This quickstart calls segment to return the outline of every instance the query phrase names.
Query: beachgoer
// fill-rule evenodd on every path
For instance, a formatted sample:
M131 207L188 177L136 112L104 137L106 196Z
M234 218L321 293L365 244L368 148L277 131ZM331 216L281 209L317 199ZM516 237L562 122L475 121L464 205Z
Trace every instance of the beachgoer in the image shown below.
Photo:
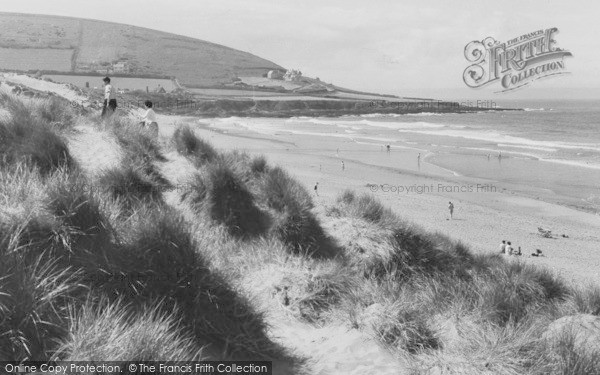
M418 164L420 164L421 159L421 155L419 152L417 158Z
M506 241L504 240L502 240L502 243L500 245L500 252L501 254L505 254L506 252Z
M491 156L489 153L487 156L487 160L489 161L491 157Z
M454 206L452 202L449 202L449 206L448 206L450 214L450 219L454 218L453 217Z
M342 170L345 170L345 165L344 161L341 161L341 166Z
M387 152L390 152L391 147L389 144L387 146L386 144Z
M146 110L141 117L142 122L140 124L144 127L150 130L156 138L158 135L158 125L157 121L156 114L152 108L154 104L148 100L144 102Z
M314 191L317 196L319 196L318 191L318 183L317 181L314 187Z
M101 116L103 117L111 115L114 113L117 107L116 95L114 87L111 84L111 80L109 77L105 77L103 80L105 88L104 89L104 99L102 112Z
M508 241L507 244L506 248L505 248L507 256L508 255L513 255L513 250L514 252L512 245L510 241Z

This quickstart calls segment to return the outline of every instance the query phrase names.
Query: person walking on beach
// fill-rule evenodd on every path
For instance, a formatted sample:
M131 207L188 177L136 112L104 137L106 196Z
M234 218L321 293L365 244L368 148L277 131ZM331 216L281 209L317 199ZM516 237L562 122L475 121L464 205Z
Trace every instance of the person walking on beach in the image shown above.
M388 143L388 145L386 145L387 151L389 153L391 149L391 147Z
M104 90L104 99L102 112L101 116L104 117L112 115L115 111L117 107L116 94L114 87L111 84L111 79L108 77L104 77L103 82L105 87Z
M317 197L318 195L319 197L318 188L318 183L317 181L314 187L314 191Z
M449 202L449 206L448 206L450 214L450 218L452 221L453 217L454 206L452 202Z
M345 165L344 161L341 161L341 166L343 172L345 169Z
M147 129L149 129L154 136L158 138L158 125L156 117L156 114L152 108L154 104L148 100L144 102L146 110L141 117L141 125Z

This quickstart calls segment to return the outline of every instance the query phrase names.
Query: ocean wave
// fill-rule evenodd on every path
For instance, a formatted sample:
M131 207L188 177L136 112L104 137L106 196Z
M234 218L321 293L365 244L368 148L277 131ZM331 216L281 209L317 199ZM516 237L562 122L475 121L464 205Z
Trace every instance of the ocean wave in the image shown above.
M406 129L399 129L398 132L406 132L438 136L444 136L462 138L489 142L497 145L501 144L515 146L520 146L539 147L557 149L578 149L591 150L596 152L600 152L600 148L597 144L554 141L543 141L513 136L491 131L461 130L448 128L436 130Z
M362 130L361 126L375 127L393 129L410 129L433 128L443 128L447 126L443 124L437 124L426 122L403 122L381 121L375 121L364 119L352 121L345 120L325 119L314 118L304 122L308 122L314 124L340 127L344 128L349 127L356 130Z
M437 116L441 116L445 115L441 113L427 112L421 112L419 113L410 113L405 115L405 116L416 117L420 117Z
M555 152L559 150L555 148L554 148L538 146L527 145L507 144L498 144L498 147L508 147L528 149L535 150L550 152Z
M591 169L600 170L600 164L594 164L596 163L578 161L572 160L558 159L546 158L542 158L544 159L539 159L542 161L572 166L587 168Z

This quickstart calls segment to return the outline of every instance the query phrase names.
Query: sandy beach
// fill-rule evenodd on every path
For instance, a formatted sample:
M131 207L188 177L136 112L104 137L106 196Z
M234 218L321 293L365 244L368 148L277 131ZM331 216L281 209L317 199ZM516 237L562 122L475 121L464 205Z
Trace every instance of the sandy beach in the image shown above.
M420 168L417 164L417 156L422 149L394 147L388 154L379 144L357 143L344 136L312 136L289 131L271 134L260 129L253 130L228 121L167 116L160 116L161 135L169 136L178 124L187 123L194 126L197 134L223 150L241 150L266 156L270 163L282 166L291 173L311 191L317 181L319 196L314 199L321 211L333 203L337 196L347 188L360 193L372 193L403 218L418 224L428 230L440 232L466 244L478 253L497 253L501 239L511 241L516 250L520 245L523 252L522 261L546 266L566 279L584 283L600 281L600 231L600 216L551 203L509 190L503 190L482 180L458 176L429 163L427 154L423 154ZM538 226L553 232L555 238L543 238L538 234ZM448 204L451 200L455 206L454 219L449 221ZM536 249L542 249L543 257L530 257ZM346 170L340 165L343 160Z

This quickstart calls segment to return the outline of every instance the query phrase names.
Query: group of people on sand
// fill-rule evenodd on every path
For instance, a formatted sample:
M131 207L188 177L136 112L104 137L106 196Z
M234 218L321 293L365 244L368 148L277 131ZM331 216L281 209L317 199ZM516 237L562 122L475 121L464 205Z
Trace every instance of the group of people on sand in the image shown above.
M522 256L523 254L520 246L515 250L510 241L502 240L501 244L500 245L500 253L501 255L510 256ZM540 249L535 249L535 252L531 253L530 256L535 257L544 257L543 251Z
M500 245L500 254L508 256L521 256L522 254L521 248L519 245L518 249L514 249L512 245L511 241L502 240L502 242Z
M117 106L116 91L111 83L111 79L108 77L103 77L104 89L104 98L101 116L105 118L109 117L115 113ZM151 132L156 138L158 135L158 126L156 114L153 109L153 102L147 99L144 103L145 111L139 115L140 125L145 128L151 131Z

